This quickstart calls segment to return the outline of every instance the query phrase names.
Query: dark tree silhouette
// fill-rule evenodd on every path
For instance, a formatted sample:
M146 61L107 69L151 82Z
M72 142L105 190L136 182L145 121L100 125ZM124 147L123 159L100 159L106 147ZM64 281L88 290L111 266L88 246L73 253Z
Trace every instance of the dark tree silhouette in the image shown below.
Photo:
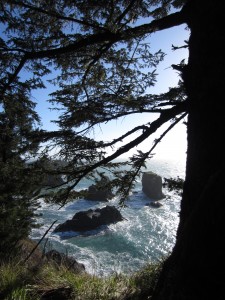
M6 30L0 41L0 48L2 60L0 91L2 106L6 113L7 101L5 97L17 85L20 74L25 71L34 73L30 80L21 83L25 87L43 87L42 77L57 68L57 77L52 81L58 88L51 96L52 103L58 104L63 110L58 122L59 131L49 132L42 130L29 132L27 136L35 142L47 142L46 152L52 146L58 147L57 157L68 162L57 171L67 175L69 185L53 196L53 200L64 204L70 195L75 198L80 194L73 190L84 176L95 177L98 173L97 168L101 166L112 170L115 176L110 185L117 188L123 200L132 187L132 183L151 154L153 147L144 153L140 151L130 158L131 171L118 171L119 164L113 162L113 160L145 140L162 125L171 120L169 129L188 114L187 129L188 147L187 151L186 174L181 204L180 219L175 247L164 265L159 281L152 299L223 299L224 291L223 283L224 275L224 227L222 206L224 199L222 184L224 180L224 127L222 103L223 99L224 69L224 56L222 51L224 42L223 1L193 1L121 0L109 1L107 7L104 1L46 1L11 1L1 1L0 20ZM162 52L151 53L145 38L148 34L151 39L151 33L182 24L186 24L190 30L190 39L184 46L189 48L189 57L187 65L183 62L172 66L180 72L182 79L179 86L162 95L153 95L146 92L154 84L156 77L155 69L164 56ZM154 122L133 128L124 135L110 142L96 141L88 137L90 130L97 125L129 115L145 113L159 113L159 117ZM107 147L117 147L119 142L135 133L140 133L137 137L107 156ZM135 22L144 17L149 19L148 23L136 26ZM167 129L156 143L166 134Z
M182 74L187 94L188 120L187 128L188 140L186 171L186 176L181 204L180 222L177 234L177 240L171 256L165 264L154 299L223 299L225 290L223 285L225 264L224 254L224 239L225 235L222 213L221 209L225 198L222 182L224 182L224 136L223 113L221 107L223 99L224 66L225 62L221 47L225 37L223 22L221 2L188 1L184 9L187 23L191 31L189 42L189 56L188 65L182 70Z

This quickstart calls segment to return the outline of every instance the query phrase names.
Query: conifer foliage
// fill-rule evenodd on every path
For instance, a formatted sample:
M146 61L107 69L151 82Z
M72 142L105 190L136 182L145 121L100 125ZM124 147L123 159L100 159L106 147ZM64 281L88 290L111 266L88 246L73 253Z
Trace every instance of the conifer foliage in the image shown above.
M55 159L65 162L56 169L41 168L41 172L48 172L66 176L65 186L45 198L63 205L70 198L80 197L80 193L74 189L83 177L95 178L105 176L99 170L100 166L112 171L111 188L115 188L123 200L128 195L147 158L151 158L151 152L167 132L186 115L186 99L182 81L177 87L162 95L154 95L149 92L156 82L157 66L163 59L165 54L160 50L152 53L148 38L154 32L184 23L183 12L178 11L186 1L126 0L103 1L76 1L58 0L54 1L34 0L2 0L0 6L0 24L1 28L0 47L1 62L0 71L0 118L1 210L1 227L2 241L1 250L7 242L9 248L21 238L28 235L33 225L36 200L34 193L40 173L40 165L26 163L32 159L39 159L43 156L49 160ZM90 134L96 126L134 114L158 113L159 117L156 121L129 129L126 133L111 141L96 141ZM35 104L32 100L37 89L45 89L47 77L56 90L50 94L50 102L61 111L59 119L54 121L58 126L56 131L47 131L39 128L39 117L35 111ZM169 127L155 143L155 145L144 152L139 151L129 159L130 170L120 170L121 165L113 160L138 145L168 121L172 122ZM135 138L120 147L120 142L129 137L136 133ZM171 9L179 12L169 14ZM109 149L113 150L111 155L107 154ZM148 23L139 25L145 19ZM54 148L55 157L51 156Z
M36 203L31 199L35 191L32 187L38 177L35 177L35 170L28 164L28 160L32 158L33 154L37 151L38 144L32 141L29 136L34 130L34 123L39 119L33 109L33 105L28 96L29 88L24 87L22 83L18 81L13 84L15 85L1 98L1 104L2 108L0 112L0 171L1 169L0 191L0 258L10 256L18 246L18 242L29 235L31 229L35 223L35 211ZM2 72L1 82L5 79Z
M186 177L183 186L180 215L175 247L163 266L152 300L169 299L224 299L224 220L223 216L224 192L222 187L225 179L224 173L224 114L223 109L225 60L222 46L225 42L224 23L224 1L182 0L79 0L75 1L65 0L2 0L0 4L0 59L0 165L1 169L0 194L0 254L3 255L3 249L14 249L17 241L28 234L32 228L36 202L35 188L38 182L38 174L65 175L65 184L45 198L63 205L70 198L74 199L82 194L75 188L82 178L104 178L104 168L111 170L112 178L110 185L124 200L132 188L134 181L155 147L172 127L187 115L187 152ZM156 80L157 66L165 55L161 50L151 53L151 34L180 24L186 24L190 30L190 38L181 45L173 45L173 50L187 46L189 50L188 62L183 61L171 66L181 74L181 80L178 86L161 95L150 94ZM144 113L157 113L158 118L151 122L134 127L111 141L95 140L91 134L97 126L125 117ZM58 130L52 131L38 128L38 117L32 100L36 90L45 87L48 79L55 88L49 98L54 107L59 110L60 115L56 122ZM114 160L147 139L169 120L168 127L148 150L135 152L121 172L121 165ZM27 164L32 157L41 162L56 159L64 162L53 169L51 164Z

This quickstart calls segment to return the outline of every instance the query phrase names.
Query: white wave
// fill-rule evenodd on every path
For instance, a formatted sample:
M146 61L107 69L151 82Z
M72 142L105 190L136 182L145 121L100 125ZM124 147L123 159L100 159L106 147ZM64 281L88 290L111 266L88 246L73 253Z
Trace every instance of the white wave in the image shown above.
M78 261L84 264L87 271L92 274L96 274L100 276L106 276L115 272L120 273L127 273L136 270L149 260L156 260L170 252L175 242L176 231L179 221L180 199L177 195L164 189L163 192L167 194L170 198L166 198L160 201L164 205L158 209L150 206L146 206L150 201L142 191L140 178L139 178L134 192L126 202L127 207L120 210L125 219L123 221L110 225L99 230L83 233L67 232L63 234L53 233L54 228L48 232L45 240L48 239L48 248L54 248L61 252L65 252L72 256ZM40 207L38 212L44 214L37 221L43 225L39 228L32 230L31 237L38 241L48 229L52 222L57 220L56 226L60 223L72 218L76 212L91 209L100 208L106 205L113 205L118 206L118 197L115 197L107 203L103 203L96 201L89 201L84 199L76 200L66 205L59 211L59 206L46 204L43 199L40 199ZM148 168L162 176L173 177L180 176L185 172L177 165L173 165L169 162L162 164L162 162L148 163ZM88 182L82 182L82 188L89 186Z

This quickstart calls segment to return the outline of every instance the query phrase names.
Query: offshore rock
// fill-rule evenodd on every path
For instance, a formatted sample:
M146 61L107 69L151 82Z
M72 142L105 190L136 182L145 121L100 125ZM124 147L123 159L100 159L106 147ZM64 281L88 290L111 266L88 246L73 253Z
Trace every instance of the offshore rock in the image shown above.
M60 175L55 175L45 174L47 175L43 175L43 181L41 182L41 186L44 187L51 187L53 188L61 185L65 182L64 181Z
M150 198L155 200L159 200L165 197L165 196L162 192L162 177L152 172L144 172L142 178L142 191Z
M106 202L111 199L112 199L114 195L110 189L106 187L106 185L109 181L108 177L104 177L97 183L99 184L91 185L88 189L88 191L86 197L87 200L97 201Z
M156 208L158 208L164 205L158 201L151 201L147 204L146 205L146 206L150 206Z
M107 206L102 208L98 208L94 210L90 209L86 211L82 211L75 214L72 219L58 225L54 230L54 232L80 231L87 231L95 229L103 225L107 225L118 222L123 220L123 218L121 214L118 209L114 206Z

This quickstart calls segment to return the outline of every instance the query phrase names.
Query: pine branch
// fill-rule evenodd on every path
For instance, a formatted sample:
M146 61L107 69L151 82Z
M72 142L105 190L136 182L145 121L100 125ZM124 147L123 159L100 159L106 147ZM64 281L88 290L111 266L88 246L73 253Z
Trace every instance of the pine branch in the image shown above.
M166 110L163 111L158 119L152 122L150 126L145 130L144 130L142 134L135 139L130 142L126 144L120 148L110 156L106 157L98 162L87 168L86 169L81 175L75 182L71 187L71 190L79 183L81 179L87 175L88 173L101 166L104 165L117 158L131 149L138 145L145 140L152 134L161 126L178 115L185 112L186 110L186 103L182 103L170 109Z
M21 1L15 1L13 0L12 3L13 4L26 8L30 9L37 12L50 16L58 19L63 20L74 22L78 24L87 26L98 30L109 31L103 27L99 26L96 25L83 20L81 20L71 17L64 16L56 12L52 11L47 11L43 9L42 8L27 4Z
M106 42L112 45L119 41L124 41L143 36L143 35L162 30L185 23L186 17L182 9L180 12L174 13L163 18L155 20L148 24L141 25L134 28L130 28L120 32L115 33L111 32L106 32L94 34L88 36L82 39L63 47L47 50L36 51L26 52L21 60L21 61L15 72L12 74L7 84L3 88L1 94L4 95L5 91L8 89L19 73L22 69L27 60L33 60L43 58L52 58L66 53L75 52L79 52L83 48L88 46L101 44ZM18 5L17 1L13 1Z
M124 41L139 37L157 31L159 31L183 24L185 23L185 19L184 15L181 10L181 12L171 14L161 19L155 20L148 24L141 25L134 28L130 28L125 30L121 32L115 33L112 32L93 34L86 37L69 45L62 47L48 50L36 51L30 52L26 54L26 58L31 60L41 58L50 58L62 54L79 51L84 47L95 45L105 42L110 42L113 44L119 41Z
M22 58L14 73L9 77L8 81L3 87L1 92L1 96L3 96L5 93L10 87L10 86L14 81L24 66L27 60L27 54L25 54Z
M122 20L126 15L132 8L137 0L132 0L128 6L126 8L116 20L116 23L120 23Z

